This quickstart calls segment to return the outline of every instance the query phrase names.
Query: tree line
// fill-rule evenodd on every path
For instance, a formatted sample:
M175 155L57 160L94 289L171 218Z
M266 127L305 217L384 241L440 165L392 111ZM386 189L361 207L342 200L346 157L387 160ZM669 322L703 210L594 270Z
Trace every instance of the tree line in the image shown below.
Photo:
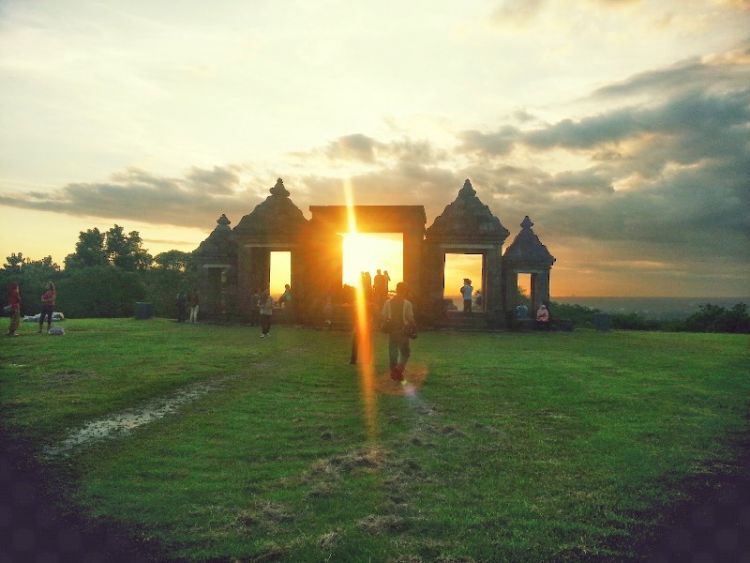
M56 309L71 317L118 317L133 316L136 301L150 301L157 316L176 317L176 296L178 292L193 289L197 286L197 275L191 253L171 250L152 256L144 247L138 231L125 232L123 227L116 224L105 232L95 228L80 232L74 251L65 257L63 270L49 255L37 261L27 258L20 252L10 254L0 271L0 287L6 288L10 282L19 282L22 298L22 315L37 314L40 309L40 297L48 280L56 284L58 292ZM750 318L746 304L739 303L730 308L706 303L684 320L664 321L649 319L635 313L611 315L612 327L616 329L709 332L750 333ZM576 327L594 327L594 316L601 313L599 309L553 302L551 308L553 317L570 320ZM4 306L7 297L4 291L1 297Z
M70 317L115 317L132 316L136 301L151 301L157 315L171 317L176 315L175 295L180 291L189 291L197 281L191 253L172 250L152 256L143 246L143 242L137 230L126 233L123 227L116 224L105 232L95 228L80 232L74 251L66 256L63 269L49 256L36 260L29 259L20 252L9 255L0 271L0 287L5 288L12 282L19 282L22 299L22 315L38 314L40 307L40 297L48 280L56 284L58 296L55 309ZM2 297L4 305L7 297L4 291Z
M738 303L731 307L727 308L709 303L699 305L696 311L683 320L660 320L650 319L636 313L620 313L610 314L612 328L624 330L667 331L672 332L699 332L750 333L750 318L747 305L743 303ZM601 310L574 304L567 304L554 302L550 305L554 317L569 319L576 327L595 328L594 320L595 316L602 314Z

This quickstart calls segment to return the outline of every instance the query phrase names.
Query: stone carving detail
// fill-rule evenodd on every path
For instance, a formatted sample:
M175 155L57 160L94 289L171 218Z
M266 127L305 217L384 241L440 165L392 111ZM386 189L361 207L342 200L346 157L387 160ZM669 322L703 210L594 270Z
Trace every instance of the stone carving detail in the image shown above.
M532 230L533 223L527 215L525 217L521 224L522 229L511 244L507 249L504 255L504 260L509 264L521 263L531 265L537 265L541 267L549 267L555 262L555 258L551 255L546 247Z
M197 257L205 259L218 259L223 258L228 259L236 256L236 243L230 226L231 222L224 213L217 220L217 225L210 235L204 240L194 252Z
M273 234L296 234L307 222L301 210L290 199L290 193L285 187L280 177L270 191L270 195L249 214L243 217L234 229L235 235L240 236L266 235Z
M427 228L427 239L434 241L447 239L459 241L485 241L502 243L510 233L493 214L487 205L483 204L478 197L469 179L466 179L455 200L447 206L442 214L436 218L431 227Z

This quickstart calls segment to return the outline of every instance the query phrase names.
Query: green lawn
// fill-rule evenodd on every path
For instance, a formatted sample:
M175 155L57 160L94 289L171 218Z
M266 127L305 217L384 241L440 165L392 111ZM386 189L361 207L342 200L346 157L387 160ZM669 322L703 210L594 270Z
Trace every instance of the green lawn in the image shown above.
M632 546L658 522L660 510L682 497L681 484L692 475L710 473L734 456L729 440L747 430L750 355L747 336L626 332L589 332L530 334L422 333L413 344L413 367L427 376L415 394L374 393L375 429L368 432L365 395L357 370L348 365L350 334L274 326L272 339L259 339L257 328L178 324L163 320L68 320L64 337L36 335L27 323L22 337L0 342L0 406L5 427L36 445L38 455L64 483L66 494L91 515L110 518L162 543L170 556L185 558L282 558L290 561L429 560L571 560L632 557ZM212 382L213 388L174 412L135 429L74 448L68 456L44 457L43 448L60 444L71 432L91 421L157 402L199 382ZM376 370L385 371L385 341L378 334Z

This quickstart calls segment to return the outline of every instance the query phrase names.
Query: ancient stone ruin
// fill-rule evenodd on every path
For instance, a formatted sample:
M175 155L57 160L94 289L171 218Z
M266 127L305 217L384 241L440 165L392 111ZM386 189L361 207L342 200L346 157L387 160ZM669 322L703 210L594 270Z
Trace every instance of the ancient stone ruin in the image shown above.
M510 233L478 196L468 178L456 197L427 229L424 206L355 206L358 232L381 233L403 233L403 276L410 289L415 308L423 325L450 326L453 313L447 310L445 300L445 260L448 253L482 255L482 278L483 302L474 317L486 327L507 327L517 300L518 274L530 274L532 310L549 300L551 268L555 260L533 231L531 221L527 215L521 224L521 230L503 255L503 245ZM294 294L294 323L316 323L326 297L332 295L337 305L346 306L346 293L342 291L343 256L342 234L348 231L347 206L311 206L309 221L293 202L282 180L278 179L269 196L232 229L230 220L223 214L217 221L217 226L193 253L199 272L202 309L209 317L249 319L253 312L253 295L270 285L270 258L273 251L288 251L291 258L291 284Z

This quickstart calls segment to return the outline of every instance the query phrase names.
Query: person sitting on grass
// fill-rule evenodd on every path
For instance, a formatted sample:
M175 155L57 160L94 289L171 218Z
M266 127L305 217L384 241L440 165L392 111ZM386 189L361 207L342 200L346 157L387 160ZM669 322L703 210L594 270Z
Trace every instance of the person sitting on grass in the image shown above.
M549 311L545 303L542 303L539 307L536 314L536 325L537 329L542 330L549 330L550 316Z

